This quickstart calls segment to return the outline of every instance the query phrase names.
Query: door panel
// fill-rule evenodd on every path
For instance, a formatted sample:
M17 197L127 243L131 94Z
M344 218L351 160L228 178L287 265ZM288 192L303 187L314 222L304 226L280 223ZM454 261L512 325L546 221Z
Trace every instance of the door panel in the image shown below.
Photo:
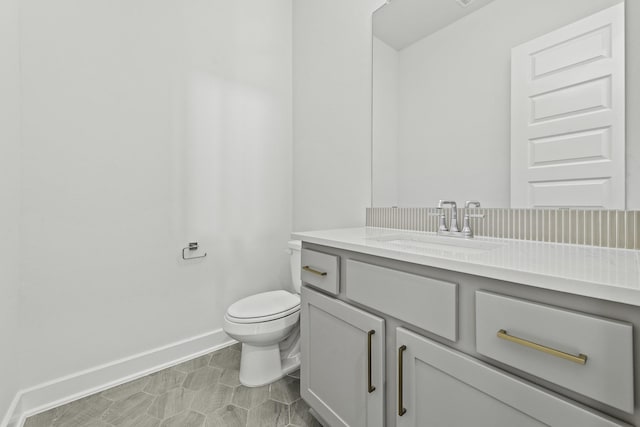
M301 337L302 341L301 395L313 409L327 422L333 427L343 426L360 427L383 427L384 411L384 320L337 300L314 291L305 286L302 290ZM371 363L369 363L369 339L371 339ZM371 373L371 382L369 382L369 368Z
M469 425L492 427L537 426L546 425L562 427L586 426L601 427L623 426L627 425L504 372L473 358L402 328L396 328L396 341L398 348L405 348L398 362L397 381L398 392L402 388L403 400L396 402L396 413L397 427L456 427ZM402 407L407 410L401 416L398 409ZM400 360L402 360L402 375L400 375Z
M417 359L414 369L415 379L415 397L411 404L416 410L415 420L429 420L423 426L459 427L461 426L496 427L498 419L503 426L538 427L546 425L508 406L486 394L443 372Z

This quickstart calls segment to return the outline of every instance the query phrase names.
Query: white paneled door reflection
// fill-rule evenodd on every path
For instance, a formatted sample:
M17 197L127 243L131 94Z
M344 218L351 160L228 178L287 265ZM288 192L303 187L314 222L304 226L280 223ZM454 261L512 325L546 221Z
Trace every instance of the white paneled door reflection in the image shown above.
M622 3L512 49L512 74L511 207L559 207L566 206L617 209L625 209L625 60L624 5Z

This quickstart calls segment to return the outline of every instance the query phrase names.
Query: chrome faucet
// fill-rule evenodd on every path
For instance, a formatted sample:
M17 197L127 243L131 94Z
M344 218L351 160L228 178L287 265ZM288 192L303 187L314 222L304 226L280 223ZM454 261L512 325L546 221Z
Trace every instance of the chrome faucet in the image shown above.
M485 215L473 215L469 214L469 208L472 206L476 208L480 208L480 202L476 201L465 201L465 207L462 232L458 229L458 215L456 202L452 201L440 200L438 204L438 208L440 212L440 222L437 234L439 235L451 237L461 237L469 239L474 237L470 225L470 218L475 217L483 218ZM446 217L442 208L447 205L451 206L451 218L450 227L447 227L446 221Z

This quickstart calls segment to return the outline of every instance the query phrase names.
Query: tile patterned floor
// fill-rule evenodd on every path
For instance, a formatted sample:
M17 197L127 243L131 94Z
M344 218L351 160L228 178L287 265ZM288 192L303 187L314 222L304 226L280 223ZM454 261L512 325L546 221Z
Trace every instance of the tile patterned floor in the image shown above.
M256 388L247 388L239 383L240 345L235 345L195 359L34 416L27 420L24 427L288 427L322 427L309 413L309 408L300 397L299 373L294 373L270 385Z

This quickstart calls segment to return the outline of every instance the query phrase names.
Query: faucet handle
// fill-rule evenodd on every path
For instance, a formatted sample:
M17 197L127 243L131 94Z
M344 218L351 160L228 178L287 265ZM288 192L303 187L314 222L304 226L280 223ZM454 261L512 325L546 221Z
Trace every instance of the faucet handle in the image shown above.
M449 230L446 223L446 217L444 211L442 207L436 207L437 211L435 212L430 212L429 211L428 216L435 216L439 217L439 222L438 231L449 231Z
M470 218L484 218L484 214L470 214L469 211L470 205L476 208L480 208L481 205L479 201L469 200L465 202L465 212L463 224L463 228L462 232L466 238L473 238L473 233L470 226Z
M449 228L447 226L446 222L446 218L444 214L442 215L441 216L439 222L439 226L438 230L441 232L445 232L449 231Z

